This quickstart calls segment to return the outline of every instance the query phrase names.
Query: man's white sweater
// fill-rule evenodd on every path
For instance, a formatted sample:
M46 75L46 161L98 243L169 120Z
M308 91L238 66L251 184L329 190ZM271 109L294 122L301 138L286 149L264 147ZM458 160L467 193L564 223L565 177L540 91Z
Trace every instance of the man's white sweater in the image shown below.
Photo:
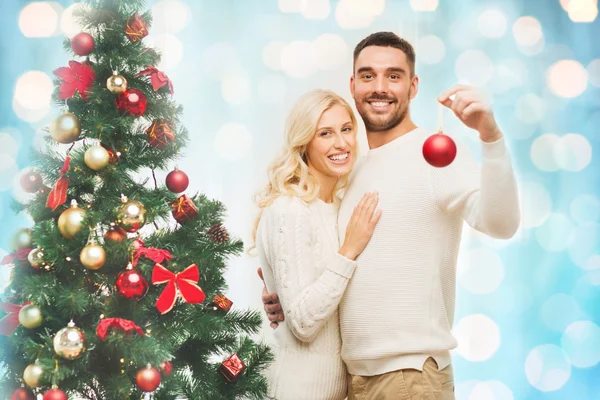
M482 165L478 165L463 145L457 142L458 152L452 164L443 168L432 167L423 159L422 146L430 133L418 128L380 147L370 150L356 165L339 211L338 228L340 243L344 240L346 227L356 204L366 191L379 191L379 207L384 211L370 242L357 260L358 265L340 304L340 317L342 341L342 356L351 375L371 376L406 368L421 369L427 357L433 357L441 370L451 362L449 351L458 345L451 333L455 308L456 264L464 220L475 229L497 238L510 238L517 230L520 219L517 185L504 139L491 143L482 142Z

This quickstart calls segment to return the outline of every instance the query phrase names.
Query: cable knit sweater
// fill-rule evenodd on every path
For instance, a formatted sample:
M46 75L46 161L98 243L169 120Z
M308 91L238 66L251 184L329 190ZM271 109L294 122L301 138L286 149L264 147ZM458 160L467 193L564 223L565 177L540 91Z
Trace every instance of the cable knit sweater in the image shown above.
M497 238L509 238L516 232L520 219L517 186L504 138L492 143L482 142L482 165L477 165L466 147L457 141L458 152L454 163L444 168L435 168L426 163L422 155L422 146L430 133L422 129L416 129L382 146L371 150L355 167L339 211L339 237L343 238L354 207L366 191L379 190L379 206L383 212L370 241L357 260L358 266L340 305L340 318L343 343L342 355L350 374L370 376L406 368L421 369L427 357L433 357L442 369L450 363L450 351L458 344L451 333L455 307L456 265L463 223L467 223L475 229Z
M256 246L266 285L269 292L278 294L286 318L274 332L276 342L272 347L276 358L267 372L269 387L268 397L280 400L343 400L346 396L346 369L341 357L341 342L339 324L338 306L348 283L356 267L356 263L340 255L337 233L337 206L318 200L306 205L300 198L282 196L264 210L257 231Z

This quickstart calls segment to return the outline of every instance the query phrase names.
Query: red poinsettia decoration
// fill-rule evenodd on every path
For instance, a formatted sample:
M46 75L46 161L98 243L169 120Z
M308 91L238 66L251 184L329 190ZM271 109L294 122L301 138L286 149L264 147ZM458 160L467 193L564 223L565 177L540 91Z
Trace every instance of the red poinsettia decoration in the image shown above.
M53 74L64 81L59 88L58 99L66 99L71 98L77 90L84 101L88 101L87 95L88 95L87 91L92 85L95 79L95 74L93 68L88 64L75 61L69 61L69 67L61 67L53 71Z
M135 75L137 76L146 75L150 75L152 85L154 91L156 91L167 84L171 95L173 95L174 91L172 82L165 73L161 72L155 67L151 66L147 66L146 69Z

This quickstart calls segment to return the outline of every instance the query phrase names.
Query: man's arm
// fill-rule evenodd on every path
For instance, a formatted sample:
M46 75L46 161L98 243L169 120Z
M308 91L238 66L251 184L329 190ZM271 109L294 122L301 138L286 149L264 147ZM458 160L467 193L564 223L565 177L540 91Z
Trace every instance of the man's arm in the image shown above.
M520 214L517 184L505 140L495 120L491 107L484 99L482 93L470 86L456 85L438 97L439 102L452 110L457 117L468 127L477 131L481 139L482 153L482 167L477 165L465 147L460 146L455 161L448 167L432 170L432 189L439 206L446 210L458 212L470 226L493 237L506 239L512 237L517 230L520 222Z

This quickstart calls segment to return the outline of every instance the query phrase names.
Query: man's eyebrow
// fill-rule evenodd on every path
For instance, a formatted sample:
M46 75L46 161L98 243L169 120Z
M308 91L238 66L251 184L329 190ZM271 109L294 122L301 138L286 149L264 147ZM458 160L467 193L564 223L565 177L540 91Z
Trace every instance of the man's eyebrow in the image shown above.
M406 71L404 68L400 67L391 67L386 70L389 72L406 73ZM368 67L360 67L357 71L357 73L370 72L374 71L373 67L366 66Z

